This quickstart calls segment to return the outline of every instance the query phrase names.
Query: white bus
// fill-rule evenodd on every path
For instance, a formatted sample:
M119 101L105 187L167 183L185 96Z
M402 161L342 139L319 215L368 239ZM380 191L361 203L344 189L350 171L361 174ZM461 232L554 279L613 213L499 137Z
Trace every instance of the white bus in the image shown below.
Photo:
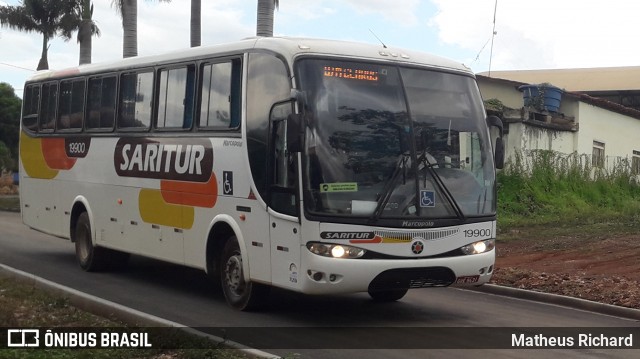
M473 74L466 67L440 58L404 50L355 43L295 38L253 38L230 44L190 49L175 53L35 74L25 85L20 141L20 170L22 219L29 227L74 241L78 263L88 272L123 266L131 253L204 270L220 282L228 304L243 311L262 305L271 286L309 294L368 292L375 301L398 301L410 288L481 285L489 280L494 269L496 225L496 164L500 166L503 148L500 136L492 146L489 127L503 128L499 119L486 116Z

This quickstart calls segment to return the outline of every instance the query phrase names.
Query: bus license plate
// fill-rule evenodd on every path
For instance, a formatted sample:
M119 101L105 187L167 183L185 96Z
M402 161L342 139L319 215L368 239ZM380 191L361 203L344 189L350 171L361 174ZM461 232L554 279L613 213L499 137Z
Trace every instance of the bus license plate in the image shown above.
M479 275L476 275L472 276L467 276L459 277L456 279L456 283L459 284L464 284L475 283L479 281Z

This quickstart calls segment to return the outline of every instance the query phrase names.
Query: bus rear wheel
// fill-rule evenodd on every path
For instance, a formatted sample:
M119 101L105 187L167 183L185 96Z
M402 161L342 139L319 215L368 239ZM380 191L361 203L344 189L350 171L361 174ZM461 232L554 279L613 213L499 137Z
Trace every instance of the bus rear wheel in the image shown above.
M408 291L408 289L393 289L395 290L372 291L368 292L370 296L374 301L379 302L393 302L398 300L404 297Z
M220 274L222 288L226 300L229 305L235 309L243 311L255 310L264 306L269 292L269 287L264 285L249 281L245 281L244 276L242 262L243 260L237 239L234 235L226 243L222 252Z
M75 247L76 257L81 268L88 272L99 271L104 269L106 264L106 250L102 248L93 246L91 226L87 212L84 212L79 215L75 229Z

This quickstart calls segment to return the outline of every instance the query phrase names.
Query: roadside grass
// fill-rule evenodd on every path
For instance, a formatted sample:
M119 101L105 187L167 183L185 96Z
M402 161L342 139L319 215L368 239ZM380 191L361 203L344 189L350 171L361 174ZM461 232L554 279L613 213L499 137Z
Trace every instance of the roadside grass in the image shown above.
M248 358L244 354L224 347L205 338L185 333L176 328L159 331L155 328L134 328L122 322L97 316L81 310L71 305L67 298L52 295L29 284L12 278L0 277L0 321L2 328L58 328L62 327L88 329L94 329L98 332L111 330L115 332L130 330L154 333L149 335L152 343L160 343L163 348L187 348L185 349L133 348L101 349L46 349L12 348L0 349L0 357L20 359L59 359L82 358L113 359L135 358L142 359L231 359ZM190 348L207 348L205 349L188 349Z
M6 211L17 212L20 210L20 206L19 197L15 196L0 196L0 211Z
M529 228L546 233L569 234L579 226L582 232L594 237L614 231L618 233L626 233L637 232L640 227L640 187L635 181L636 176L632 174L629 162L623 159L618 161L609 170L591 167L590 156L565 155L550 151L532 151L526 155L518 154L498 176L498 234L502 234L501 239L508 240L512 231L521 228Z

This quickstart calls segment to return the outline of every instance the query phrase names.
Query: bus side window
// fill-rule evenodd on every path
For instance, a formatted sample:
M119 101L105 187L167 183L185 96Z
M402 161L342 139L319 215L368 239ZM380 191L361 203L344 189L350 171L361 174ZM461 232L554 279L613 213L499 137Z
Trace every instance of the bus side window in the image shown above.
M220 63L204 64L202 68L201 99L200 115L198 125L202 128L229 129L237 129L240 124L240 96L241 68L239 59Z
M85 85L84 80L68 80L60 82L60 99L58 108L57 127L58 130L82 130L83 112Z
M40 131L49 132L53 131L55 126L56 112L57 97L58 91L58 85L54 82L49 83L45 83L42 88L42 102L40 112Z
M272 178L268 169L271 162L269 144L273 129L270 123L269 115L273 113L273 105L278 102L291 97L291 77L283 60L271 54L263 53L250 53L247 64L246 117L247 148L251 173L259 196L268 202Z
M40 89L39 85L27 85L24 95L23 110L23 115L22 122L23 128L33 132L37 131L38 119L38 111L40 99Z
M108 76L106 77L98 77L89 79L87 95L87 124L86 126L88 130L112 130L114 123L116 100L116 76Z
M159 89L158 109L157 128L172 128L187 129L191 128L193 113L193 101L195 70L195 66L191 65L186 67L166 69L159 70Z
M150 127L153 95L153 72L142 72L138 73L126 73L121 76L121 93L119 105L118 128L145 130Z

